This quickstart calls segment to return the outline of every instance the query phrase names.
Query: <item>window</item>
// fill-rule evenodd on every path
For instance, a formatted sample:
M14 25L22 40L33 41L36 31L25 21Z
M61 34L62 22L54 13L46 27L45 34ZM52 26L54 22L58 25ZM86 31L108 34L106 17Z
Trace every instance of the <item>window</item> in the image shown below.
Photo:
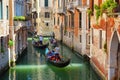
M71 34L69 31L69 39L71 35Z
M68 18L69 22L68 26L70 26L71 21L70 23L71 16L69 14L69 20Z
M2 1L3 0L0 0L0 19L4 18L3 17L3 12L2 14L3 11L2 6L3 8Z
M63 7L65 7L65 0L63 0Z
M90 35L88 35L86 34L87 37L86 42L88 44L90 44Z
M88 36L88 40L89 40L88 44L90 44L90 36Z
M4 41L2 36L0 40L1 46L0 44L1 48L0 46L0 52L4 52Z
M62 0L58 0L58 8L62 6L63 5L62 2L64 0L60 1Z
M58 8L60 5L60 0L58 0Z
M6 8L7 18L7 20L9 15L8 14L8 6L6 6Z
M72 14L71 17L71 27L74 27L74 14Z
M68 18L69 17L65 16L65 21L64 19L65 23L65 27L68 26L67 21L68 23Z
M81 23L82 19L81 21L82 17L81 18L82 15L80 11L79 16L79 27L80 29L82 25L81 24Z
M57 23L59 26L59 16L58 19Z
M36 19L38 15L36 14L38 13L34 13L33 16L34 19Z
M49 12L45 12L45 18L50 18L50 13Z
M82 36L80 34L80 39L79 37L80 40L80 44L82 41Z
M92 35L92 43L94 43L94 32L93 28L91 29Z
M46 23L46 26L49 26L49 23Z
M88 24L88 29L90 29L91 24L90 26L91 23L90 16L88 16L88 20L89 26Z
M55 24L55 16L54 18L54 26Z
M89 3L90 7L91 11L92 9L92 14L93 16L94 8L94 0L90 0L90 5Z
M48 0L45 0L45 4L44 2L45 7L48 7Z

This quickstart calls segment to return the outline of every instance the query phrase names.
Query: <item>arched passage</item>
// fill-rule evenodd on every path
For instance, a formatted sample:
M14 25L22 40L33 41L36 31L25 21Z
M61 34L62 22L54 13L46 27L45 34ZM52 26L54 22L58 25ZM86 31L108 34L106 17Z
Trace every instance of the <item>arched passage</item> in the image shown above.
M109 73L108 80L117 80L113 78L116 78L116 76L118 73L118 68L119 70L118 65L118 60L119 46L119 42L120 44L118 36L117 31L114 31L111 41L110 49L109 62L109 70L108 75Z

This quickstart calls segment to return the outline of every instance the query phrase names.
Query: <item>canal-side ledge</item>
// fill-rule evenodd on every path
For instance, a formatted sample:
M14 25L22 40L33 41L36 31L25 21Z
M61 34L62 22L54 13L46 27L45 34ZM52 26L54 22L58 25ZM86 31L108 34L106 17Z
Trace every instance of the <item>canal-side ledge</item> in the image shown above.
M2 73L6 72L9 68L9 64L8 66L9 63L6 64L6 65L0 68L0 75L2 75Z
M102 64L101 66L98 61L96 60L98 59L92 58L91 57L87 55L83 55L79 53L74 53L78 56L81 57L81 56L86 60L90 62L90 64L95 71L96 73L97 71L97 74L103 79L101 80L107 80L106 77L107 79L107 75L106 72L104 68L102 68Z
M90 64L92 67L98 74L103 80L108 80L106 79L107 75L105 69L103 68L102 67L97 60L97 59L90 56L86 54L84 55L80 54L78 51L72 49L70 46L63 42L63 44L70 48L71 48L71 50L78 52L74 54L78 55L77 56L81 57L81 56L86 60L90 62Z
M74 53L78 56L81 57L81 56L86 60L90 62L90 64L95 71L102 79L103 80L108 80L106 79L107 75L105 69L103 68L102 67L97 60L98 59L92 58L91 57L87 55L83 55L79 53Z
M90 63L93 68L103 80L107 80L106 77L107 79L107 75L105 69L101 66L103 65L100 65L96 58L91 57L93 58L90 59Z
M6 65L0 68L0 75L1 75L7 71L10 67L9 68L9 63L6 63ZM23 54L24 56L24 52L27 51L27 47L21 52L21 56L20 54L16 62L18 62L20 57L22 57Z

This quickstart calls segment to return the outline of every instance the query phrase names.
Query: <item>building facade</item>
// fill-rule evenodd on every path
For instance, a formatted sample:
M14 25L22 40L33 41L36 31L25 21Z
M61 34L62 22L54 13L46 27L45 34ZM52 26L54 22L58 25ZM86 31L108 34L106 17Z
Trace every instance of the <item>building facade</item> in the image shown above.
M60 0L54 0L53 3L54 7L53 8L54 22L53 20L54 27L54 31L56 35L56 39L63 41L65 44L77 51L83 55L86 53L89 53L90 45L89 47L90 43L90 36L89 29L90 31L89 25L89 21L88 17L87 10L89 7L89 2L90 4L89 0L62 0L64 1Z
M21 1L17 0L11 1L13 0L0 0L0 28L1 26L0 33L0 73L13 64L10 63L16 62L16 59L17 61L19 55L21 55L22 51L24 51L26 49L27 45L27 30L25 26L26 26L26 22L21 20L22 21L17 20L16 22L15 17L20 16L25 16L25 6L26 2L23 0Z
M5 68L8 64L8 59L9 61L8 56L8 51L9 53L8 47L8 43L7 45L9 38L9 26L8 13L8 0L0 0L0 73L1 71L1 70Z
M33 25L35 28L36 33L37 31L37 35L50 36L51 35L53 31L53 27L51 26L53 26L52 21L53 20L52 17L52 5L53 7L52 2L51 0L33 0L32 3L32 11L33 19L32 23L33 21Z
M100 73L108 80L119 80L120 78L120 72L119 63L120 65L119 61L120 57L119 54L120 46L119 48L120 42L120 36L119 31L120 33L119 24L119 4L120 6L119 0L115 0L116 4L117 2L117 7L115 8L113 14L111 15L106 14L108 13L104 13L100 16L97 23L95 12L97 11L94 8L94 6L95 4L99 6L103 4L103 3L108 0L97 0L92 3L93 6L91 8L93 12L94 15L91 16L91 44L90 48L91 50L90 57L91 55L91 60L97 68Z
M113 80L111 79L116 80L120 77L118 76L120 73L119 64L119 54L120 46L119 48L120 41L120 37L119 32L120 34L119 24L119 16L118 13L114 15L118 17L111 17L107 16L106 18L106 14L103 14L98 20L97 22L96 17L96 11L94 8L95 5L99 6L105 2L107 0L53 0L53 20L55 37L56 39L61 41L70 47L78 52L82 55L87 55L90 59L91 64L95 67L96 67L96 70L104 79ZM114 12L119 12L119 0L115 0L116 4L117 2L117 6L114 10ZM90 10L92 11L91 16L90 16L87 11ZM115 65L112 65L113 64ZM114 78L116 79L113 79Z

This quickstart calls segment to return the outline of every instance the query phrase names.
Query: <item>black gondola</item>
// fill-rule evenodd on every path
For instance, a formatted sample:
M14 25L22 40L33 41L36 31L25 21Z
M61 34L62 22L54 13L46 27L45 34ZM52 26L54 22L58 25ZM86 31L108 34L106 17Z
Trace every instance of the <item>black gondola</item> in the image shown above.
M33 46L37 48L39 48L43 49L49 46L49 43L44 44L40 45L42 44L39 44L39 42L34 42Z
M68 64L69 66L70 60L71 59L64 60L57 62L53 61L48 58L47 61L49 63L57 67L61 67L59 68L66 67Z

